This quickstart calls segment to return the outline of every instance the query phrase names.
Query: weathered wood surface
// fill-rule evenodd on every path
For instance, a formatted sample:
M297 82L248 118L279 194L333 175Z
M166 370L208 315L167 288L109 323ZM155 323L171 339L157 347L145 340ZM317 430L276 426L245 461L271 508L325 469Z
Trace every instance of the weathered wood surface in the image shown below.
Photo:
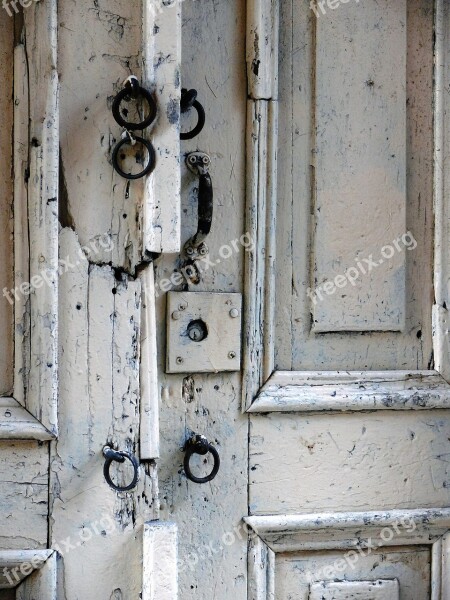
M56 0L45 3L35 3L25 12L21 40L16 49L17 78L14 89L15 113L18 129L15 135L15 152L16 168L15 201L18 211L14 224L18 227L18 236L15 248L17 255L16 274L17 282L27 284L25 296L18 303L15 319L15 355L17 362L15 369L17 398L53 434L57 434L57 355L58 241L58 208L57 204L59 157L59 92L57 67ZM27 159L28 176L22 169ZM22 183L23 178L29 179L25 190Z
M309 600L365 600L369 597L373 600L400 600L400 592L398 580L394 579L392 580L351 581L339 582L331 582L323 581L312 584L310 588Z
M407 107L406 114L407 197L406 228L413 233L418 246L413 251L403 250L406 258L407 303L404 307L406 317L404 333L385 332L364 334L344 333L316 334L312 332L312 302L307 294L307 288L314 288L315 273L310 258L311 243L315 234L311 213L315 201L312 194L318 174L315 159L314 131L322 126L321 121L313 122L315 68L312 56L330 45L326 42L318 49L313 26L325 27L341 14L359 15L361 7L351 2L320 17L321 21L318 25L307 2L281 3L279 95L278 190L278 211L275 279L272 285L276 291L275 342L273 350L268 343L264 352L274 351L276 368L284 370L339 369L425 369L433 367L431 313L432 301L433 215L432 196L433 174L433 61L429 59L433 54L433 3L428 0L408 3L406 31L407 39L406 81L403 70L397 74L406 88ZM362 90L370 76L371 57L360 43L358 64L367 66L367 76L361 82ZM390 238L381 244L383 237L376 226L380 220L372 219L381 247L392 242ZM333 145L335 138L346 132L343 126L330 137L328 144ZM329 298L335 298L338 293L348 294L352 287L350 283ZM354 61L343 61L349 72L355 67ZM345 102L341 112L347 114L352 107ZM360 248L365 248L366 240L361 240ZM389 18L384 26L391 27ZM347 243L355 243L351 237Z
M178 566L177 543L177 526L173 523L160 523L154 522L145 524L143 532L143 583L142 600L178 600L178 577L177 570Z
M0 133L0 171L1 175L0 202L0 254L2 258L2 268L0 272L0 290L10 290L13 286L12 218L12 204L13 190L12 163L13 107L11 101L13 89L13 20L3 16L0 20L0 78L1 82L0 103L0 113L2 117L2 125ZM11 394L13 383L13 311L12 306L3 294L0 300L0 335L2 342L2 351L0 355L0 395Z
M94 582L99 596L108 598L118 596L130 600L137 597L142 590L143 522L157 517L155 471L153 464L141 465L139 486L129 493L115 493L104 480L102 448L107 443L120 450L126 450L138 455L139 425L139 345L141 288L139 280L131 281L125 274L116 278L112 269L79 261L78 265L61 276L61 310L65 320L61 323L60 386L59 400L61 429L59 439L52 445L51 478L51 547L65 549L62 541L70 537L74 547L64 554L64 575L63 586L66 599L90 596ZM76 235L71 229L63 229L60 235L62 255L68 256L73 265L81 249ZM128 482L131 475L129 469L122 470L111 467L112 477L119 482Z
M353 6L318 19L316 27L315 92L312 117L315 124L313 202L314 213L313 238L314 268L311 278L313 289L333 284L335 277L341 276L333 294L324 293L319 301L311 303L314 332L349 331L403 331L406 307L405 284L405 267L408 253L402 245L381 255L383 247L400 238L406 231L406 109L407 0L384 0ZM372 256L377 265L370 270L364 260ZM359 273L356 261L360 261L366 273ZM353 279L350 284L344 275L348 270ZM380 27L380 17L385 25Z
M2 517L2 526L0 530L0 550L41 549L47 547L48 499L48 444L44 444L34 441L15 441L6 440L0 442L0 451L2 459L0 463L0 513Z
M383 411L382 416L378 413L336 413L307 416L279 413L251 417L250 470L250 511L255 514L302 512L380 508L405 508L446 506L448 495L447 488L450 474L446 457L449 451L448 428L448 413L444 410L430 411Z
M210 598L243 600L247 598L246 569L247 534L240 529L242 516L247 513L247 418L240 416L240 374L193 374L161 376L161 457L159 463L161 518L176 522L179 530L179 598L205 600ZM225 260L219 253L221 246L239 238L244 232L246 78L245 73L245 4L236 0L214 3L183 2L183 44L182 87L198 89L198 97L206 109L206 124L201 134L195 140L182 142L182 153L198 149L208 153L212 159L210 171L214 189L214 214L211 232L206 241L209 248L209 259L215 264L204 270L198 285L192 282L185 287L190 291L242 292L243 246ZM215 443L221 457L221 468L216 478L209 485L197 485L187 481L182 470L183 455L181 448L192 431L204 434ZM160 283L186 264L177 256L165 256L156 261L156 274L159 371L164 374L165 324L166 298ZM197 180L182 163L182 245L197 229ZM182 129L186 130L194 116L182 115ZM181 286L174 286L174 291L180 291Z

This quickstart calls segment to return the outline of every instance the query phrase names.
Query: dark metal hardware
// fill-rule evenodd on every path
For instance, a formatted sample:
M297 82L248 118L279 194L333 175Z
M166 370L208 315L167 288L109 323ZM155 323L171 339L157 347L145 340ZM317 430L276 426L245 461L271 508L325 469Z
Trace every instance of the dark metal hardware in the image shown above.
M139 478L139 464L135 456L129 452L121 451L116 451L106 445L103 449L103 454L105 458L104 470L103 470L105 479L110 486L117 491L129 491L135 487ZM115 461L123 464L127 458L130 461L134 470L133 478L130 484L126 486L119 486L112 481L110 474L110 467L112 462Z
M180 108L182 114L193 108L197 111L198 119L196 126L190 132L180 132L180 140L187 140L196 137L203 129L205 122L205 112L203 107L197 99L197 92L195 89L187 90L186 88L182 88L181 93Z
M130 132L126 131L122 134L122 138L116 145L113 151L112 158L112 163L114 168L118 174L127 179L137 179L141 178L152 171L155 165L156 160L155 157L155 151L151 142L139 136L133 136ZM121 149L124 145L130 145L135 146L136 144L140 144L146 148L148 152L148 161L143 170L137 174L127 173L119 166L118 156Z
M209 482L215 478L220 468L220 458L218 452L214 446L210 444L206 437L195 433L185 444L184 470L187 478L195 483L201 484ZM210 474L204 477L198 477L193 475L190 468L190 459L193 454L205 455L211 453L214 459L214 463L213 468Z
M198 226L197 231L194 236L187 241L185 245L185 251L188 257L192 259L204 255L208 254L208 249L204 241L206 236L210 233L213 214L213 189L211 177L209 173L210 157L206 154L202 152L192 152L187 155L186 160L186 164L191 171L199 176L198 197Z
M142 130L148 127L155 119L157 112L156 104L150 92L141 86L139 84L138 80L133 76L126 81L123 88L116 96L113 101L112 108L113 115L117 123L122 127L129 131L134 130ZM147 102L149 110L149 114L142 122L134 123L126 121L122 116L120 111L120 107L123 100L137 99L141 97L144 98Z

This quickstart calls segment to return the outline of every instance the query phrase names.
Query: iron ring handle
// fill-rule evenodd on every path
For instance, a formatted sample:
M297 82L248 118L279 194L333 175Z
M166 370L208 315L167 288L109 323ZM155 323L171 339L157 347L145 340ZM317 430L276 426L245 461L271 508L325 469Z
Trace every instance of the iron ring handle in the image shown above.
M155 119L157 112L156 104L150 92L141 86L135 86L133 89L133 82L122 89L114 98L112 106L112 111L114 118L119 125L128 130L141 130L147 128ZM122 116L120 112L120 105L124 99L135 98L144 97L149 105L149 114L142 122L134 123L126 121Z
M201 132L205 124L205 111L202 105L197 99L197 90L188 90L184 88L181 91L181 99L180 104L181 112L183 113L187 112L190 108L194 108L197 112L198 118L196 126L190 132L180 132L180 140L187 140L192 139L195 137Z
M106 482L114 489L119 492L128 491L135 487L139 478L139 464L135 456L129 452L121 451L116 451L106 445L103 450L103 454L105 458L105 462L103 471ZM119 486L112 481L110 474L110 467L113 461L124 463L126 459L130 461L134 470L133 478L130 484L126 486Z
M202 484L212 481L216 476L220 467L220 457L218 451L213 445L211 445L205 437L200 435L194 435L187 443L185 447L184 470L187 478L195 483ZM190 460L193 454L205 455L211 453L214 460L213 470L206 477L198 477L192 474L190 467Z
M155 151L153 145L147 140L139 136L135 136L131 137L129 133L125 133L127 134L118 142L114 148L112 156L112 164L117 173L123 177L132 180L142 178L153 170L156 162ZM129 144L133 144L135 143L141 143L147 150L149 155L147 164L141 172L134 174L125 172L119 165L118 158L119 152L124 145Z

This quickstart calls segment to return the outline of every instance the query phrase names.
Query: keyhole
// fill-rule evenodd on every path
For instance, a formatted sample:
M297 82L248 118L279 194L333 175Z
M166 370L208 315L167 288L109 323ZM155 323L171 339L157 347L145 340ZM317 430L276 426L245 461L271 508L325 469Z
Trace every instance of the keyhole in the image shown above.
M196 320L190 322L187 328L187 332L188 336L192 341L199 342L203 341L207 337L208 333L207 327L203 320Z

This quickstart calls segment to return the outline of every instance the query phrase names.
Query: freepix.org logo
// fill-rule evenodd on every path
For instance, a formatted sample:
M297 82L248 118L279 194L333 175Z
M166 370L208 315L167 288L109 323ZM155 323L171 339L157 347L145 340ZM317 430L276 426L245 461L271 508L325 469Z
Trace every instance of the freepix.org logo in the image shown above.
M35 2L41 1L39 0L2 0L2 5L3 9L7 12L8 16L12 17L14 13L18 14L20 10L18 6L19 5L23 8L28 8Z

